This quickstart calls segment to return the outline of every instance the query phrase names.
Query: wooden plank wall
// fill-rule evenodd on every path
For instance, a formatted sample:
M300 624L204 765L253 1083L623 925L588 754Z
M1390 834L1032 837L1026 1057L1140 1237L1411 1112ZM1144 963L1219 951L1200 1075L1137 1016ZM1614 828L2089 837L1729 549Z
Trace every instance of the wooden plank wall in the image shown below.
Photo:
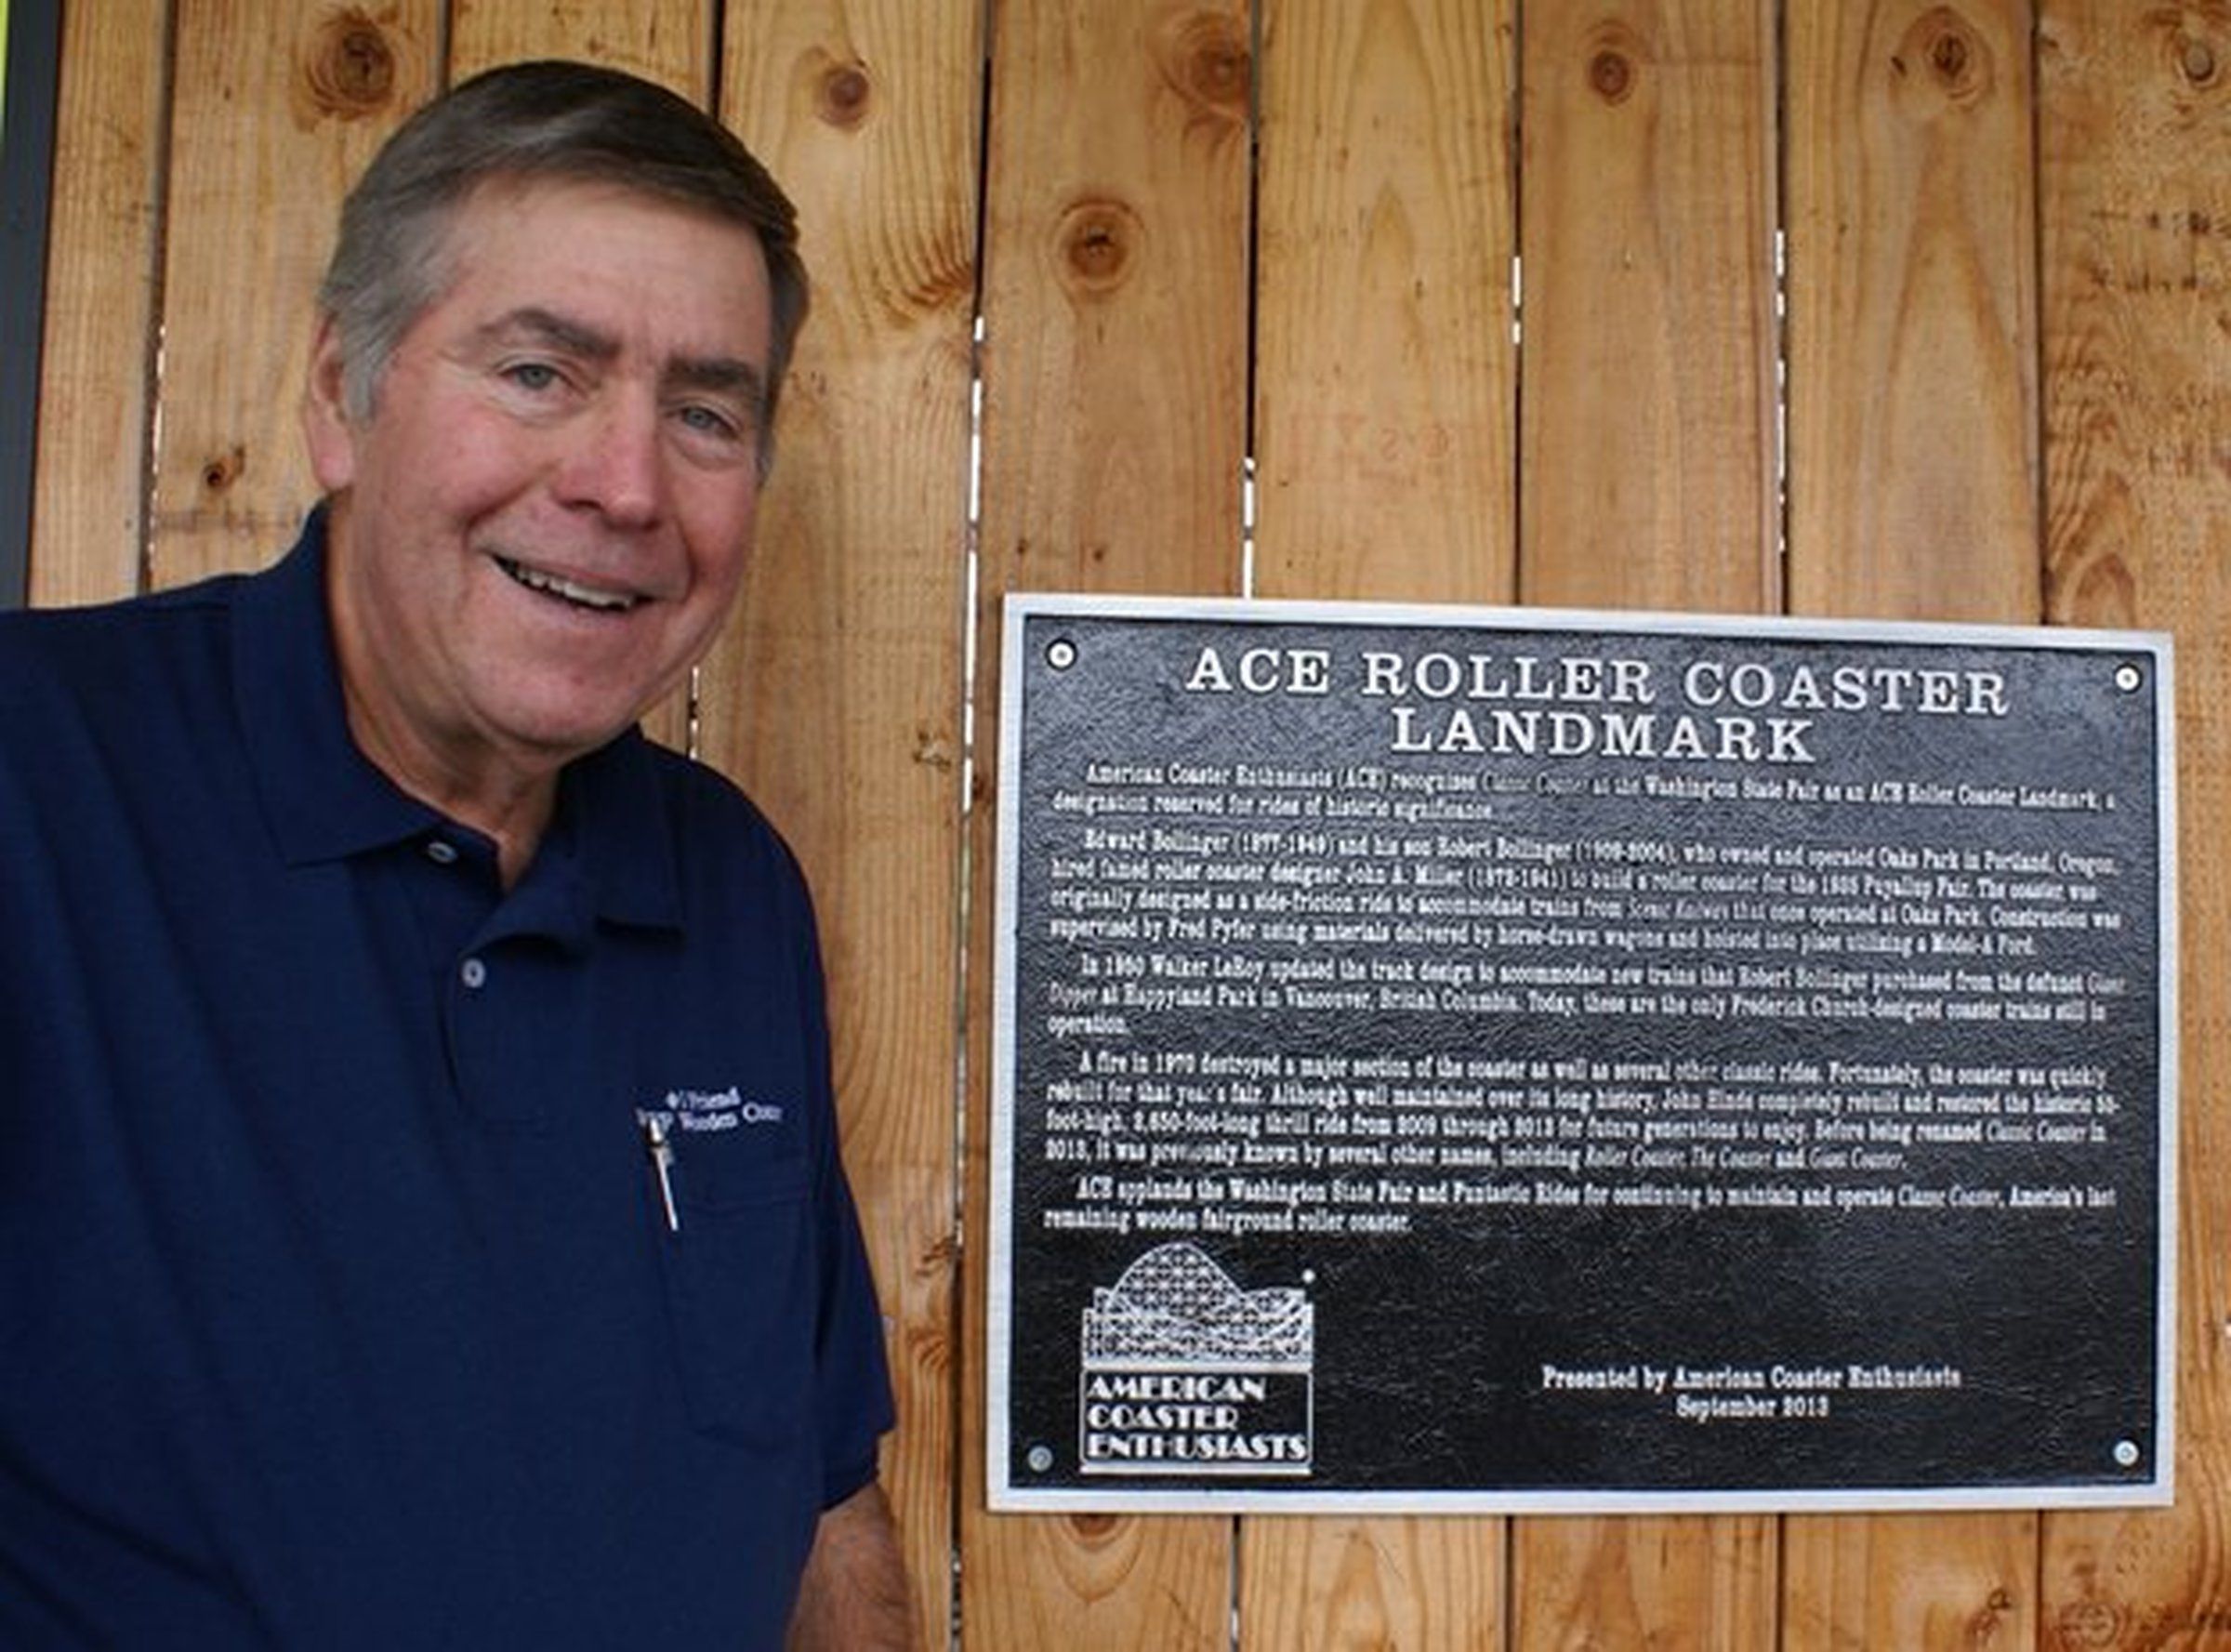
M827 925L846 1142L887 1298L903 1421L888 1450L928 1647L1562 1652L1568 1648L2196 1648L2231 1645L2231 1117L2217 1091L2231 1051L2224 998L2231 889L2217 853L2231 813L2231 11L2194 0L71 0L67 12L33 575L35 601L86 601L270 559L311 499L294 424L311 292L345 183L406 110L452 77L518 56L565 53L626 63L719 109L800 196L819 288L745 608L686 704L658 720L759 795L808 861ZM983 1509L981 1346L997 599L1023 588L1491 601L2139 625L2179 641L2184 1087L2178 1502L2168 1511L1927 1517L1463 1520L989 1516ZM982 384L979 520L970 524L971 383Z

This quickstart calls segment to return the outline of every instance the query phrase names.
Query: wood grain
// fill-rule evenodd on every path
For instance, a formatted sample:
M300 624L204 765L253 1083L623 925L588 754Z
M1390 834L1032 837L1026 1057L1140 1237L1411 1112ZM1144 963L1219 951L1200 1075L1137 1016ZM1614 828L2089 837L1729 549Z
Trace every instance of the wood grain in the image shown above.
M1992 0L1954 9L1927 0L1838 0L1787 14L1789 585L1794 608L1817 615L2034 622L2040 615L2033 123L2027 0Z
M710 92L716 0L633 0L627 5L602 4L596 0L451 0L449 59L452 82L501 63L538 58L564 58L607 64L665 85L697 102L706 102Z
M701 674L700 750L744 783L795 843L817 893L828 969L837 1085L846 1159L882 1294L900 1420L885 1451L884 1477L901 1521L924 1647L948 1644L955 1474L956 1077L959 1055L959 898L965 540L980 76L976 7L957 0L754 0L730 7L720 73L723 115L801 203L802 248L815 282L814 310L784 393L775 468L738 617Z
M1514 6L1467 0L1272 0L1264 8L1257 268L1255 591L1261 595L1492 601L1511 597L1515 534L1516 351L1511 286L1516 235L1512 178Z
M1257 1517L1244 1521L1240 1540L1239 1645L1247 1652L1352 1652L1365 1647L1380 1652L1500 1652L1505 1644L1505 1521L1478 1517Z
M1854 1647L2026 1648L2038 1645L2035 1585L2040 1518L2032 1513L1791 1517L1783 1522L1783 1563L1789 1580L1785 1593L1781 1645L1785 1652L1842 1652Z
M1250 59L1248 7L1237 1L1078 7L1049 0L1008 0L993 8L983 313L983 497L976 751L984 786L974 801L970 958L969 1351L984 1349L991 922L997 736L998 599L1020 588L1232 592L1241 580L1241 487L1246 426ZM1109 1647L1157 1652L1221 1652L1231 1637L1231 1521L1221 1518L988 1514L982 1452L970 1452L963 1483L960 1565L963 1622L971 1644L1020 1652ZM978 1430L988 1402L983 1367L971 1363L962 1388L963 1416Z
M64 13L56 128L29 594L38 606L89 602L130 595L139 588L146 537L157 284L161 249L165 83L165 0L122 0L102 9L74 6Z
M2053 1648L2132 1652L2231 1645L2231 1123L2216 1091L2231 1050L2224 962L2231 905L2221 850L2231 818L2231 19L2220 7L2135 7L2092 0L2042 6L2040 59L2047 608L2056 622L2169 628L2177 647L2179 906L2182 940L2176 1501L2172 1509L2056 1514L2046 1518L2040 1623Z
M1764 0L1621 0L1617 4L1529 7L1522 35L1523 371L1520 591L1526 601L1568 606L1658 606L1740 612L1779 608L1775 473L1775 7Z
M394 0L376 7L261 0L179 0L162 347L162 412L156 455L152 584L168 586L227 569L262 565L288 545L318 495L302 451L297 412L313 324L313 300L345 192L394 126L429 93L436 79L439 9L432 0Z
M1560 1649L1634 1646L1682 1652L1774 1646L1777 1617L1775 1590L1778 1548L1775 1520L1757 1516L1657 1516L1617 1520L1537 1519L1514 1523L1514 1645ZM1921 1645L1892 1640L1862 1643L1869 1647Z

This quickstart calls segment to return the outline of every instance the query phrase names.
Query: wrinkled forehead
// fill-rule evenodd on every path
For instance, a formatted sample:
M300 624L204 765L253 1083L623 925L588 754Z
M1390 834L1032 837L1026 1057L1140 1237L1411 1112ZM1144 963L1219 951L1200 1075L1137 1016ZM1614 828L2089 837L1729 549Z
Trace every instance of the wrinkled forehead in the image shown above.
M467 294L495 314L533 310L605 332L599 349L633 341L614 332L617 319L599 323L596 306L606 305L674 342L679 354L720 363L744 362L764 375L772 324L770 266L760 236L750 225L691 201L598 178L529 176L488 179L465 196L442 228L429 308L438 308Z

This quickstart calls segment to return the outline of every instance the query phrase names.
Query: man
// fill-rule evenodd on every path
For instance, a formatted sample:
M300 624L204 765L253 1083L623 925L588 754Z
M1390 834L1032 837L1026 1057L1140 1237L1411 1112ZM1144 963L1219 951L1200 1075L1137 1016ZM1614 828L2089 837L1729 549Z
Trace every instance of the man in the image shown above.
M351 195L324 290L303 417L323 505L275 568L102 610L7 616L0 638L0 1645L141 1647L748 1647L902 1645L905 1593L875 1461L891 1414L879 1322L834 1137L819 966L805 892L786 851L739 793L633 732L708 647L739 587L782 375L807 302L789 203L736 140L683 101L626 75L542 63L480 76L407 122Z

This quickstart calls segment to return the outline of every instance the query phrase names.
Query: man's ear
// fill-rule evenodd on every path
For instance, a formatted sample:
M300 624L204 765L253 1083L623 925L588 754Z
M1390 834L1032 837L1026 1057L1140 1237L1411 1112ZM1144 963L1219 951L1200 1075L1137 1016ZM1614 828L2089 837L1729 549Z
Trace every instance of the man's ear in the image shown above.
M302 413L305 440L312 470L323 492L329 496L345 490L353 480L356 456L354 451L356 430L346 404L344 361L337 324L329 313L319 317L306 383Z

